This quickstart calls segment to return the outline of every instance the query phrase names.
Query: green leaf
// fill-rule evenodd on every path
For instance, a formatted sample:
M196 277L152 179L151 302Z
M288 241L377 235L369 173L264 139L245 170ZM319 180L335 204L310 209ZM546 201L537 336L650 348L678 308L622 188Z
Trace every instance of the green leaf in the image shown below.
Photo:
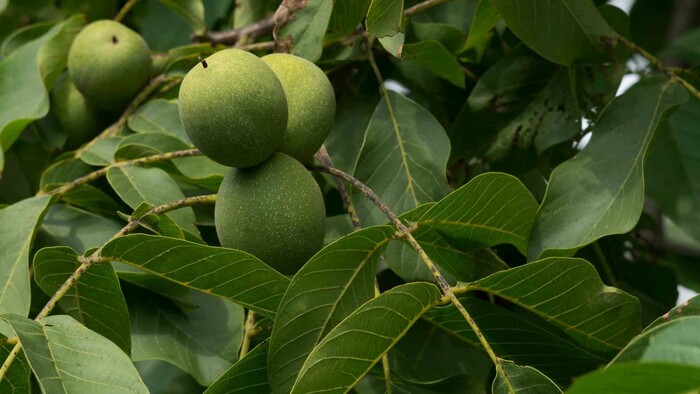
M187 394L200 393L205 389L186 372L175 366L167 362L159 360L149 360L147 361L138 361L134 363L139 374L151 394Z
M94 393L120 392L149 393L128 357L113 343L83 326L72 318L64 315L50 316L38 322L19 316L10 314L2 317L14 327L25 350L25 354L43 392L54 393L74 393L79 392Z
M700 367L700 338L697 334L700 330L700 316L695 316L676 318L672 321L657 326L636 337L611 361L611 365L633 361L648 362L663 362L685 364Z
M534 367L559 384L566 386L577 376L593 370L609 361L609 357L603 357L585 349L561 329L538 318L534 315L518 308L493 304L470 296L459 299L474 319L497 356L513 361L519 364ZM481 350L480 342L460 313L453 305L433 308L425 314L423 318L462 341Z
M493 363L483 350L463 341L423 319L419 319L388 353L391 370L391 382L396 385L405 385L407 391L423 388L433 392L446 393L455 393L464 392L468 393L487 392L492 383ZM369 372L377 377L381 375L377 373ZM378 365L373 371L379 371ZM357 386L356 391L362 391ZM459 319L464 321L463 316Z
M391 36L379 38L379 41L386 51L395 57L399 58L403 58L403 50L405 39L405 35L402 31Z
M497 394L523 393L530 394L551 394L562 393L561 389L546 376L536 369L528 366L522 366L502 360L502 365L509 382L506 382L500 374L497 374L492 387L492 393Z
M580 111L576 102L576 93L572 91L570 71L545 60L523 45L519 45L489 69L481 77L475 86L451 130L455 154L462 154L469 158L473 156L482 157L491 162L510 160L514 156L534 149L538 154L557 144L572 138L580 132ZM597 75L592 72L586 74Z
M30 308L30 287L29 256L35 232L52 200L51 196L41 196L23 200L0 210L0 313L13 313L27 316Z
M119 161L130 160L156 154L192 148L193 147L173 135L157 132L143 134L133 134L123 139L117 148L115 155L115 159ZM160 167L167 168L171 167L167 163L157 163Z
M417 282L396 287L365 303L329 332L307 357L292 389L291 393L322 391L345 392L354 386L408 330L419 317L440 299L441 295L437 287L431 284Z
M47 21L45 22L39 22L24 26L12 32L2 41L2 45L0 48L0 54L3 58L9 56L11 53L25 44L40 37L49 31L52 27L56 25L56 21Z
M30 377L31 370L25 358L23 349L17 356L2 380L0 380L0 392L16 394L26 394L30 393ZM14 345L6 344L0 345L0 360L6 360L10 353L14 349Z
M112 240L99 251L101 259L123 262L157 276L196 290L228 299L269 317L274 317L280 302L289 283L289 279L266 265L250 254L237 250L207 246L178 239L140 234L132 234Z
M143 203L138 207L137 207L129 218L129 220L138 220L141 226L157 234L172 238L185 239L185 235L180 227L168 216L164 214L158 214L150 213L155 207L147 203Z
M193 300L193 292L188 288L184 286L176 284L160 276L153 275L130 265L118 262L111 262L112 265L121 281L145 289L162 296L174 303L184 310L189 310L196 307Z
M658 124L675 108L687 101L687 95L681 87L665 80L652 80L635 86L627 92L613 100L597 121L591 141L581 153L555 168L551 175L546 194L538 213L530 240L529 258L534 259L559 252L547 250L569 250L579 248L605 235L624 233L632 229L639 219L644 204L644 160Z
M163 4L181 17L195 33L200 33L204 32L206 28L204 20L204 8L202 0L158 0Z
M465 88L464 77L460 64L457 60L440 42L433 40L427 40L416 43L403 45L402 57L406 60L410 61L429 70L448 81L454 85L461 88Z
M567 390L567 394L588 394L592 393L623 394L694 393L700 388L700 368L678 364L662 363L627 363L612 366L581 377Z
M92 330L108 339L121 348L125 353L129 354L131 350L131 334L129 326L129 312L116 273L110 264L95 264L85 271L78 281L71 287L63 298L59 301L59 305L64 312ZM77 253L69 247L57 246L42 249L34 256L34 280L47 295L53 295L79 266Z
M365 132L365 138L354 169L354 176L374 190L392 211L400 214L410 210L421 204L439 199L449 192L444 174L450 148L448 137L439 122L431 114L416 103L396 93L390 91L378 104ZM358 193L353 193L353 200L362 224L367 225L382 224L386 222L385 216L369 201Z
M357 27L362 21L367 13L371 0L356 0L352 1L344 1L334 2L333 8L329 23L329 32L326 36L331 36L332 39L340 39L346 35L356 31ZM256 2L260 0L253 0Z
M401 30L404 8L404 0L373 0L368 10L366 18L366 23L367 31L377 37L382 37L393 36Z
M231 393L248 394L256 394L264 392L273 392L268 382L267 371L268 342L259 345L230 368L207 389L204 394L227 394Z
M49 109L49 99L47 88L51 88L56 78L65 66L67 59L67 52L72 39L84 23L84 17L76 16L54 26L46 33L39 38L21 47L0 62L0 150L5 151L10 147L29 123L46 115ZM4 159L0 154L0 172L4 165Z
M561 329L586 350L605 356L612 355L622 348L630 339L641 331L640 312L640 305L637 299L617 289L604 285L594 267L585 260L570 258L549 258L497 273L466 285L466 289L473 291L483 291L499 297L522 307Z
M181 76L186 73L199 62L199 57L207 57L221 49L208 43L201 43L197 44L189 44L176 46L174 47L166 45L168 51L164 54L156 55L153 61L154 73L176 76ZM141 123L141 120L135 120L140 126L148 129L161 126L160 122L169 125L173 125L180 124L179 117L175 114L176 118L166 119L160 115L169 111L163 103L168 102L172 104L176 103L175 101L160 99L153 99L144 104L141 108L146 107L151 107L145 112L149 114L149 118L145 123ZM149 120L159 121L157 125L149 125ZM169 21L159 21L158 25L167 25ZM135 119L132 114L129 120L130 125L133 117ZM183 137L186 136L183 129ZM155 117L150 118L151 115Z
M365 131L379 100L379 95L366 96L357 94L349 89L344 92L341 91L337 101L335 120L332 130L325 142L326 146L335 166L345 172L352 173L363 143Z
M603 37L612 38L618 36L600 14L591 0L532 0L528 1L492 0L493 4L503 18L510 29L527 45L542 56L556 63L567 66L577 63L598 62L607 58L612 53L611 48L607 47Z
M116 217L116 212L124 210L124 206L118 203L109 195L100 189L85 184L67 192L63 197L63 201L70 205L81 208L86 210L103 216Z
M479 62L488 43L492 35L492 30L501 18L500 15L494 6L492 0L479 0L473 15L466 41L460 51L460 53L467 53L471 61Z
M674 113L665 124L661 125L653 146L650 151L648 161L645 167L646 192L660 207L665 215L696 239L700 239L700 161L695 153L700 149L700 132L697 128L697 121L700 116L700 100L691 99ZM668 181L673 178L673 182Z
M278 2L270 0L236 0L236 6L233 18L233 28L236 29L244 27L254 23L264 18L269 11L273 11Z
M415 35L418 41L434 40L441 44L451 53L455 53L465 41L465 35L456 27L446 23L434 23L432 22L422 23L412 20L411 23L412 31Z
M146 202L154 206L158 206L176 200L184 198L185 196L172 178L163 170L156 168L147 168L131 165L110 168L107 173L107 179L118 195L131 207L135 209L142 203ZM192 232L197 232L195 214L190 206L170 212L166 214L185 230Z
M46 169L42 175L40 183L41 190L45 192L49 191L59 186L70 182L91 172L93 168L77 158L68 158L56 162Z
M275 19L276 25L274 30L276 50L293 54L307 59L312 62L317 62L321 57L323 49L323 39L329 23L334 2L325 0L308 0L304 1L284 0L281 6L282 13L278 11Z
M200 385L207 386L213 382L232 365L232 361L236 359L243 335L243 308L226 300L199 293L195 294L193 300L197 306L190 311L184 312L168 301L144 291L130 291L128 296L129 310L131 317L131 330L133 334L133 348L132 359L138 361L159 359L166 361L189 373Z
M114 236L123 227L120 223L86 211L64 204L55 204L48 211L42 222L41 231L41 235L47 235L50 239L48 243L68 246L81 255L90 249L100 247Z
M101 140L86 149L80 151L79 158L88 165L95 166L106 166L110 164L114 161L114 154L117 148L117 147L124 138L120 136L113 136Z
M142 106L132 115L128 118L128 127L132 130L138 133L161 133L173 135L188 143L190 141L180 121L177 102L161 99L155 99L148 102Z
M198 156L177 158L164 163L157 164L175 177L183 177L188 181L216 192L222 180L230 168L215 162L204 155ZM192 146L172 135L156 132L144 134L134 134L123 139L114 155L117 160L127 160L157 154L193 148Z
M195 381L191 376L181 369L167 362L158 360L150 360L148 361L142 361L134 363L140 375L151 394L186 394L201 393L204 388Z
M287 392L291 389L306 357L327 333L361 305L375 296L374 279L378 260L395 232L391 226L378 226L363 229L343 237L320 251L294 276L280 305L271 339L268 359L270 384L276 392Z
M678 299L678 281L675 274L671 268L666 266L652 255L644 256L647 246L642 243L637 244L633 241L631 245L629 234L609 236L601 239L585 248L578 251L576 257L583 258L593 263L606 281L614 282L614 286L640 299L642 310L642 325L644 326L652 322L673 307ZM638 258L628 259L630 253L636 254L641 253Z
M508 269L508 265L499 258L489 248L475 249L473 244L466 242L456 242L443 236L440 232L427 226L418 226L412 234L439 269L448 282L453 284L457 281L472 281L504 269ZM386 264L407 282L419 280L424 281L435 281L434 276L414 249L407 242L393 242L389 246L386 253ZM407 223L419 223L424 216L436 203L427 203L401 216L401 220Z
M487 248L476 250L470 245L464 245L454 244L447 240L437 231L424 227L415 232L414 236L418 242L431 259L438 267L448 282L452 284L458 281L471 281L508 268L507 264L500 259L491 249ZM392 270L406 281L436 281L433 275L420 257L409 244L403 242L399 243L391 243L386 253L386 263Z
M437 231L447 240L471 243L475 247L492 246L504 243L510 243L523 253L527 250L527 241L537 208L537 204L533 196L517 178L503 173L485 173L475 178L434 205L417 222L418 235L423 227Z

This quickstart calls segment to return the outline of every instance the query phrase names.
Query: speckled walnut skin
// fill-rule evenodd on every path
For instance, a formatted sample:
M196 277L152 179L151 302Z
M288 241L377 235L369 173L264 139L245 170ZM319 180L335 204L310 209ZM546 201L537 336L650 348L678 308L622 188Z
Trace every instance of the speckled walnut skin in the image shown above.
M318 151L330 132L334 119L336 103L333 87L324 72L310 61L293 55L279 53L267 55L262 58L273 70L281 82L285 92L289 109L289 116L287 130L280 151L289 155L304 163L310 162L314 153Z
M181 120L188 135L196 147L213 160L227 166L240 168L251 167L261 163L274 153L282 142L287 126L287 102L282 85L274 73L264 62L254 55L238 49L228 49L216 53L205 59L190 70L182 82L179 94L179 111Z
M76 37L71 46L68 56L68 67L70 77L78 90L95 106L108 111L121 112L148 82L152 73L152 64L149 47L140 35L127 27L117 22L106 20L101 20L87 25Z
M224 179L220 187L215 208L215 225L220 242L223 246L242 250L251 253L273 268L284 274L293 274L322 247L325 231L325 208L322 194L315 180L303 165L291 157L281 153L276 153L269 159L257 167L242 169L232 169Z

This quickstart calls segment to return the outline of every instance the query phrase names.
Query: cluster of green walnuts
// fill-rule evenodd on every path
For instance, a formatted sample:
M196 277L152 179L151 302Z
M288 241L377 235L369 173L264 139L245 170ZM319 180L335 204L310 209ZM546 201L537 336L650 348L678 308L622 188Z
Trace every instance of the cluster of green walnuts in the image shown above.
M282 273L293 274L322 247L325 231L325 206L319 186L303 164L311 161L330 131L335 113L335 97L333 89L324 72L307 60L287 54L271 54L261 58L239 49L228 49L216 53L200 62L189 71L181 84L178 100L181 121L192 143L212 160L232 168L221 184L215 208L215 226L222 245L251 253ZM75 38L68 55L68 74L59 81L52 93L57 118L68 133L67 147L75 147L118 117L152 77L153 66L148 45L138 33L115 21L102 20L88 24Z
M293 274L322 247L325 231L325 205L318 184L303 164L311 161L330 131L335 113L335 98L332 86L323 71L307 60L289 54L271 54L261 58L242 50L228 49L216 53L200 62L188 72L181 85L178 100L181 121L193 144L211 159L232 168L220 185L215 210L215 223L218 236L222 245L251 253L284 274Z

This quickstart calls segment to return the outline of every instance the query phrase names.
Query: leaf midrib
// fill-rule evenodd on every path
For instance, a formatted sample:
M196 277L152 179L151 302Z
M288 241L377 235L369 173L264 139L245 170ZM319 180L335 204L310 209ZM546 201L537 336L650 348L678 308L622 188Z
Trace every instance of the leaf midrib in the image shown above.
M346 286L343 286L341 293L333 303L331 310L323 324L319 326L317 330L319 333L317 337L314 341L314 347L322 340L326 331L329 322L341 300L350 287L350 285L362 270L369 259L385 244L393 240L393 237L383 239L383 240L378 243L369 251L353 273ZM287 363L279 366L276 370L271 371L271 375L277 372L281 369L287 366ZM299 375L295 373L286 377L282 382ZM314 350L312 349L298 358L304 357L310 354ZM269 357L273 359L279 351L279 347L276 352ZM282 309L283 305L280 305L280 309Z
M606 207L592 226L590 226L588 231L579 243L586 241L598 226L609 211L611 207L627 184L631 175L635 172L634 170L638 165L641 157L645 155L651 137L654 133L653 126L657 124L656 119L667 89L671 86L672 82L670 81L663 86L656 102L649 126L647 128L641 147L638 152L633 161L633 164L628 171L622 183Z

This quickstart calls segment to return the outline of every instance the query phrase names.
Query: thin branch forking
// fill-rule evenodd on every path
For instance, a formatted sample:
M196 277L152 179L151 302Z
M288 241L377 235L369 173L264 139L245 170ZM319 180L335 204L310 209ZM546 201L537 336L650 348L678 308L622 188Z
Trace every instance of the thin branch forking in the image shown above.
M493 350L475 321L461 303L450 286L427 254L411 233L413 229L405 226L398 217L381 199L372 189L351 175L332 167L324 166L314 166L310 168L317 171L324 172L343 179L359 190L383 212L398 231L402 237L406 239L413 248L418 254L429 269L437 281L444 296L444 298L454 305L467 322L471 329L477 336L482 346L494 364L498 374L503 377L504 381L508 387L510 393L514 393L515 391L499 359Z
M180 81L182 77L170 77L163 75L158 75L149 82L146 86L132 101L122 114L118 120L108 127L93 139L75 151L75 158L79 157L82 152L93 146L98 142L106 138L119 133L126 124L129 118L151 95L155 91L164 83L167 83L166 87L170 86L170 88Z
M131 160L114 162L102 168L49 191L40 191L36 195L53 195L62 196L66 193L82 185L93 181L106 175L109 169L123 166L132 165L148 164L163 161L171 160L177 158L202 155L198 149L188 149L186 150L176 151L148 156Z
M190 40L195 43L209 42L213 45L222 45L231 46L235 45L245 38L245 41L254 40L272 32L275 26L275 14L250 25L235 29L213 32L207 32L199 34L192 34ZM404 10L404 16L407 18L419 13L424 12L434 7L448 2L453 0L427 0ZM259 49L253 46L254 49L247 49L245 50L269 50L271 45L266 43L263 49Z
M698 99L700 99L700 91L691 84L681 77L670 67L650 53L635 43L625 37L620 35L620 36L613 38L603 37L603 40L613 42L616 40L624 44L631 49L636 52L647 60L656 68L669 78L670 80L675 82L682 86L684 89Z
M94 264L100 262L99 257L100 248L88 257L78 257L80 265L59 288L51 297L39 313L33 320L38 321L46 317L51 313L58 303L78 281L87 270ZM144 216L150 214L162 214L177 209L194 205L214 203L216 200L216 194L189 197L177 200L155 207L147 212ZM16 357L22 349L21 342L17 341L14 347L0 368L0 382L5 377ZM110 241L120 236L126 235L141 225L140 219L134 219L113 236ZM16 341L8 340L9 344Z
M217 44L230 46L234 45L244 37L251 40L259 38L271 32L275 25L274 15L270 16L253 24L241 28L216 32L206 32L202 34L193 34L190 38L191 41L196 43L209 42L216 46Z

